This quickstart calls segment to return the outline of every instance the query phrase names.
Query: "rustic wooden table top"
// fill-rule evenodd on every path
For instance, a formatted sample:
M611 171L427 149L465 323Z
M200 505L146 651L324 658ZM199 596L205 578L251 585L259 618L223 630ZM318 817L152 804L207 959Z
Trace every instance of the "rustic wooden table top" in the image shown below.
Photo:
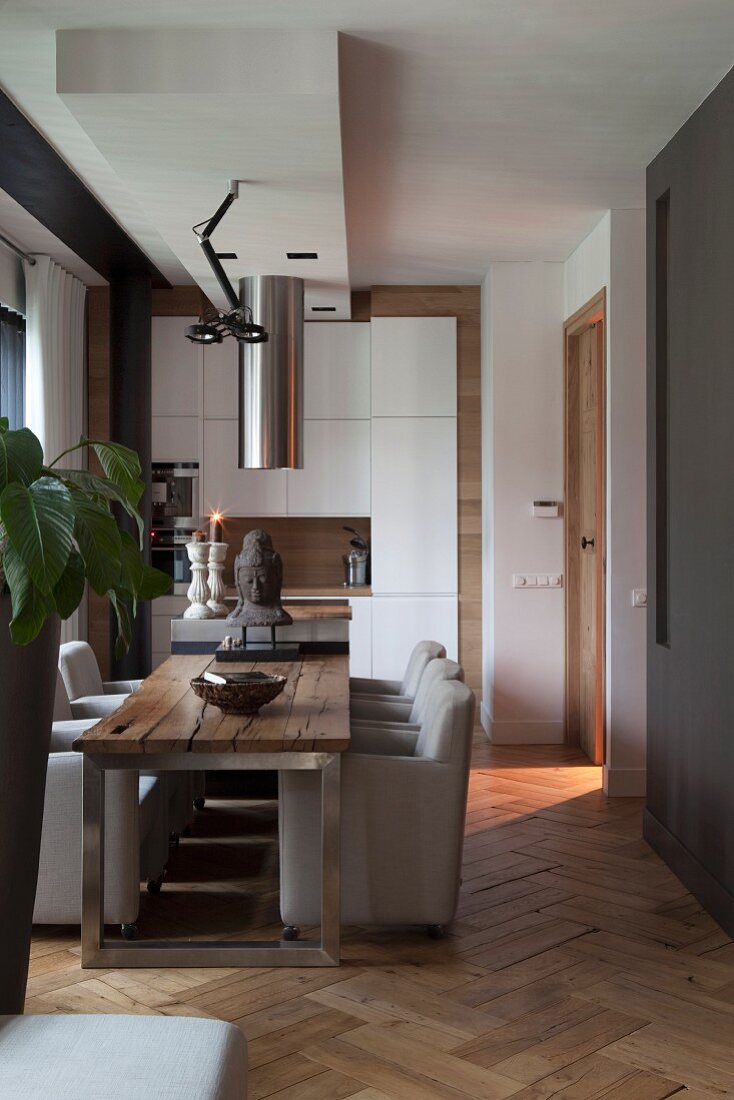
M74 740L75 751L93 753L212 753L345 752L349 745L349 672L347 656L307 656L294 662L258 664L244 661L220 664L209 654L172 656L156 669L120 708ZM288 677L282 694L254 715L227 715L195 696L189 682L207 670L222 672L261 670Z

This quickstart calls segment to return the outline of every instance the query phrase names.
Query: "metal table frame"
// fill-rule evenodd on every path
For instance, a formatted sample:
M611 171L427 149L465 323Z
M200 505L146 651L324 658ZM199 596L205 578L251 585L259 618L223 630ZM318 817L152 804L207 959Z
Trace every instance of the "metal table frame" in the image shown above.
M124 967L217 967L338 966L340 961L340 839L341 757L339 753L299 752L256 753L126 753L118 754L85 752L83 770L83 851L81 943L83 968ZM319 770L321 774L321 941L268 941L192 940L187 942L158 940L106 941L104 926L104 846L105 772L109 770L139 771L143 766L146 771L235 770Z

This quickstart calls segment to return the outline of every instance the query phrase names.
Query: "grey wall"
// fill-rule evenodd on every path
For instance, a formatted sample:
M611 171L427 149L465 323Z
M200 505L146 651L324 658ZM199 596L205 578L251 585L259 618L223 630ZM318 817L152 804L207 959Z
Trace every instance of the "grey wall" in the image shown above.
M648 661L648 805L645 824L646 836L718 920L734 935L734 487L734 73L733 69L648 168L648 578L649 600ZM656 248L656 202L669 191L669 261Z

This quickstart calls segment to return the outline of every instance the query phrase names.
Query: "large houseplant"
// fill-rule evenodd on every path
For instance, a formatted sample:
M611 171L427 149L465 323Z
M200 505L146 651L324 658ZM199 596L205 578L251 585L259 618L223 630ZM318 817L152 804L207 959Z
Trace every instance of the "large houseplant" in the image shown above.
M144 530L138 507L143 490L139 460L133 451L113 443L85 439L47 464L39 441L29 429L9 430L8 421L0 418L0 885L0 1014L22 1012L38 866L48 752L53 712L60 623L74 612L82 600L87 581L97 594L109 596L118 624L117 650L122 653L130 643L130 618L139 600L151 599L169 590L170 578L146 564L141 553ZM96 454L105 476L67 467L69 454L92 451ZM119 527L111 508L116 503L137 523L138 541Z

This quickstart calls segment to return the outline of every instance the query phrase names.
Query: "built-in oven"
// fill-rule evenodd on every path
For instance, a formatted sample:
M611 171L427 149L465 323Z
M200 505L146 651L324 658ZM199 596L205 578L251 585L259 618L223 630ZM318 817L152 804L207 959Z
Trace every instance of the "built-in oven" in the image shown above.
M167 529L183 528L194 531L199 525L199 470L198 463L152 464L152 524L154 528Z
M172 595L186 595L191 582L190 563L186 549L186 544L193 540L194 529L170 529L154 528L151 532L151 564L168 575L173 581Z

